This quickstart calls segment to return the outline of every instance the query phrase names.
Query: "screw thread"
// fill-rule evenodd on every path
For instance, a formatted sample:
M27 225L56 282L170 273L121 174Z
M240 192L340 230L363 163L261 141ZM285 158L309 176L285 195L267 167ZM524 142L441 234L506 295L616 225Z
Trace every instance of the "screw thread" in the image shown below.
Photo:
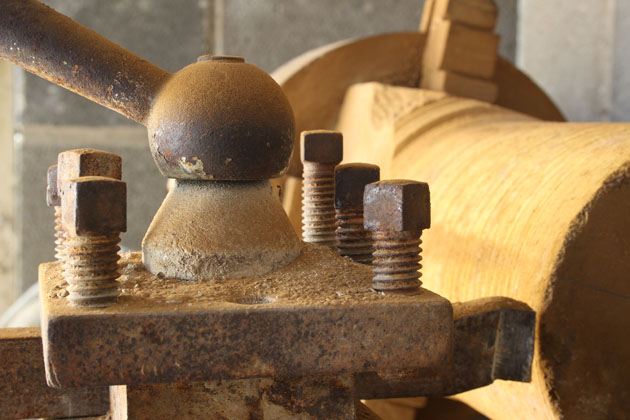
M120 234L116 232L109 235L91 235L68 237L65 241L65 261L63 275L68 284L69 300L72 305L77 306L106 307L116 302L118 294L118 284L116 280L119 276L118 267Z
M336 223L334 204L334 172L335 164L325 164L309 162L304 162L303 198L302 203L303 240L307 242L327 246L334 249L336 246L336 239L335 235Z
M55 227L55 231L54 235L55 239L55 257L59 262L63 262L64 256L64 241L65 235L62 224L61 211L61 206L54 206L54 212L55 220L54 218Z
M389 231L374 231L373 236L374 241L373 282L373 289L381 291L412 291L418 289L422 283L419 279L421 275L420 270L423 266L419 263L422 259L420 254L422 250L419 246L422 242L420 238L421 233L410 231L395 232Z
M373 245L372 236L370 232L364 230L363 223L363 209L336 209L337 229L336 228L337 249L340 255L349 257L355 262L365 264L371 264L373 260Z

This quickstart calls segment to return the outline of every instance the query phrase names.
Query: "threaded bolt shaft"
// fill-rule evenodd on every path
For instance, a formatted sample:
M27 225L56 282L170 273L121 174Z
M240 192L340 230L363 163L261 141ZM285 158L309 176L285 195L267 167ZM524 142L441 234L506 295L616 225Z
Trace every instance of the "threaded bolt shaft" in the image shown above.
M62 217L61 202L57 180L58 172L58 165L53 165L48 168L47 173L46 200L48 206L53 206L54 210L54 217L55 257L59 262L63 262L64 236L64 232L62 224Z
M335 249L336 245L335 233L336 225L334 202L335 187L334 182L334 168L342 160L343 148L343 141L342 134L338 132L325 130L313 130L301 132L301 158L303 165L303 199L302 203L303 241L326 246Z
M64 256L64 250L65 246L64 243L65 239L65 235L62 224L61 206L54 206L54 215L55 231L54 235L55 239L55 257L59 262L63 262Z
M419 279L421 275L420 270L422 266L419 261L422 261L420 244L422 243L419 232L409 231L396 232L392 231L374 231L373 236L374 241L373 280L373 289L380 291L411 291L416 290L423 284Z
M365 231L363 225L363 208L358 209L336 209L337 228L336 230L337 248L340 255L349 257L355 262L365 264L371 264L373 260L373 241L370 232Z
M109 235L89 235L69 237L65 242L65 263L63 267L63 276L68 284L69 300L71 304L77 306L106 307L116 302L118 294L118 284L116 280L119 276L118 266L119 254L118 256L120 233L116 232Z
M334 248L336 247L336 239L335 235L336 223L334 204L334 170L335 164L327 164L308 162L304 162L303 183L303 198L302 202L303 206L303 238L305 242L313 243Z
M364 163L350 163L337 166L335 170L335 207L337 219L337 249L340 255L349 257L356 263L371 264L373 247L371 234L364 229L364 206L363 202L365 186L380 179L380 170L378 166Z

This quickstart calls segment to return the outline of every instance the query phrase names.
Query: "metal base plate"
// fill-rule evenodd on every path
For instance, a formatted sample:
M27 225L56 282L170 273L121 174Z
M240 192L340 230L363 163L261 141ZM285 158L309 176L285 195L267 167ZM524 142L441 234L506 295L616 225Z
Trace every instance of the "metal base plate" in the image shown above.
M187 282L152 274L145 270L139 253L124 253L121 260L120 295L117 305L95 309L69 306L59 263L42 263L39 271L42 303L42 334L48 384L52 386L84 386L199 381L261 377L295 377L315 375L336 375L361 372L396 372L442 366L448 359L452 343L453 328L452 307L446 299L423 289L417 295L381 294L371 290L371 268L340 257L330 249L303 243L301 256L289 265L263 276L234 280Z

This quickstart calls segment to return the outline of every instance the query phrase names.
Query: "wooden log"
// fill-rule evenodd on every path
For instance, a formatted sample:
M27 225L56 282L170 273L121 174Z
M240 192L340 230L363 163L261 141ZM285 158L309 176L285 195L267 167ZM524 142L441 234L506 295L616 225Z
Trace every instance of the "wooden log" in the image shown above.
M493 77L496 63L499 37L490 31L473 28L467 25L453 21L442 19L433 19L427 40L427 47L423 60L423 75L430 71L447 70L473 77L489 80ZM425 78L422 85L427 84Z
M297 177L302 176L299 148L299 133L304 130L319 129L334 129L346 91L352 85L356 83L375 81L399 86L418 87L421 82L422 57L427 36L417 32L400 33L379 35L368 38L332 44L307 52L274 71L272 75L281 85L291 104L296 118L296 143L288 174ZM499 92L495 103L545 120L563 121L564 117L548 96L529 78L507 61L498 57L492 81L496 86ZM299 233L300 227L299 221L296 226Z
M435 3L434 16L437 19L445 19L451 21L458 22L473 27L481 29L494 30L498 12L496 5L493 0L440 0Z
M537 337L531 384L499 382L481 389L461 394L460 398L493 419L600 419L625 417L630 396L630 339L625 332L630 330L630 257L630 124L580 124L543 122L530 116L474 100L435 95L419 90L370 83L353 86L348 92L339 117L338 129L344 132L346 162L363 161L380 165L382 178L406 178L429 182L432 194L432 227L423 236L423 285L455 302L490 296L507 296L526 303L537 311Z
M423 54L423 73L421 88L443 91L455 95L493 102L497 99L498 87L492 80L496 66L499 37L493 33L497 13L497 9L493 0L435 0L432 5L425 8L420 31L427 34L427 44Z

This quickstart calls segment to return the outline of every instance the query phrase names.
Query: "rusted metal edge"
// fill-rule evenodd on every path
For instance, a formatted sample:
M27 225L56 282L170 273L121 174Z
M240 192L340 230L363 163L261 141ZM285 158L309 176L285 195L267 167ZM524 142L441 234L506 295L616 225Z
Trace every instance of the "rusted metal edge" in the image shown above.
M48 382L51 386L88 386L222 380L264 377L285 377L350 374L365 371L404 371L408 369L444 365L452 346L452 308L447 300L428 291L413 296L360 294L361 298L352 298L351 291L369 290L369 267L332 259L326 263L343 271L345 279L354 278L353 286L347 287L341 277L321 282L320 294L307 299L281 292L272 301L261 303L239 303L226 295L203 301L217 286L210 282L194 284L195 291L204 290L201 297L195 295L189 305L185 301L166 303L159 293L131 297L128 290L121 295L118 304L99 310L86 310L68 305L66 301L57 297L56 288L62 282L59 263L40 264L40 281L42 301L42 332ZM284 271L280 270L264 277L266 284L273 284L275 275L285 274L280 277L284 281L294 273L293 287L313 280L322 267L307 258L318 254L320 247L306 247L300 260ZM162 281L151 274L145 284L141 275L126 271L126 276L133 275L141 283L147 285ZM252 287L239 292L239 296L249 296L255 291L256 277L248 280ZM328 300L343 289L343 296L334 304ZM181 291L189 287L185 282L172 285Z
M448 396L487 385L498 379L526 382L530 382L534 347L536 313L526 305L508 298L498 297L491 297L453 305L454 313L454 346L452 363L439 368L411 370L403 374L388 374L369 372L355 375L355 396L362 399Z
M95 416L106 414L109 407L108 387L61 389L54 389L47 386L44 365L41 334L39 328L5 328L0 330L0 418L5 419L28 418L57 418Z
M95 32L35 0L1 0L0 5L0 57L26 70L139 122L144 124L150 111L153 99L164 82L170 77L170 73L147 61L103 37Z

